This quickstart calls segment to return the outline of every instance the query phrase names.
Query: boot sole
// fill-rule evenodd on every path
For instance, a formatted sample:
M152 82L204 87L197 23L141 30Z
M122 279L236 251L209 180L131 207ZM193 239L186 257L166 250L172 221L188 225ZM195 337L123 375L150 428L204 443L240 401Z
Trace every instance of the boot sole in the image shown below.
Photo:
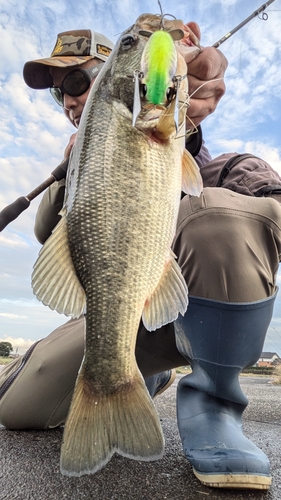
M268 490L270 487L272 481L272 477L247 474L206 474L198 473L193 467L193 471L195 475L200 481L203 484L209 487L219 488L240 489L249 489Z
M167 383L154 395L154 398L160 395L170 387L174 381L176 377L176 371L177 370L173 369L171 371L171 376Z

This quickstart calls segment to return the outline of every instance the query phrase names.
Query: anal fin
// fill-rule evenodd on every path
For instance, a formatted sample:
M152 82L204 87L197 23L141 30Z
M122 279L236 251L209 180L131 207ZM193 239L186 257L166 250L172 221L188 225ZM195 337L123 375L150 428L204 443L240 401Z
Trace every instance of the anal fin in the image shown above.
M160 327L177 319L179 313L184 314L187 308L188 302L188 291L187 286L182 274L179 266L175 260L175 255L171 252L170 258L166 265L159 283L152 296L147 299L142 315L143 323L147 330L152 331Z
M202 191L203 187L203 183L201 175L200 170L196 162L190 153L185 149L183 154L182 163L182 190L186 193L195 196L199 196Z

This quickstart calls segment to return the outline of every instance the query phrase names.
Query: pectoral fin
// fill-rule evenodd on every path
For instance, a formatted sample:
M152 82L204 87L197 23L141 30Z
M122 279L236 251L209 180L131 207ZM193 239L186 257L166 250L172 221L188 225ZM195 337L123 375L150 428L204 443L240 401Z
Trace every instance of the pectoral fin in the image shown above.
M38 259L35 263L32 275L32 282L33 292L44 305L48 305L51 309L69 316L76 318L80 316L85 312L86 302L86 297L83 289L76 274L71 257L68 242L66 218L64 214L55 228L52 234L45 243L39 253Z
M165 268L159 283L153 294L146 302L142 316L143 323L147 330L151 331L173 321L177 318L179 313L184 314L187 308L188 302L188 292L186 283L182 275L181 270L174 257L172 251L170 258Z
M203 183L199 168L197 164L190 153L186 150L184 150L182 162L182 190L186 193L195 196L199 196L202 191L203 187Z

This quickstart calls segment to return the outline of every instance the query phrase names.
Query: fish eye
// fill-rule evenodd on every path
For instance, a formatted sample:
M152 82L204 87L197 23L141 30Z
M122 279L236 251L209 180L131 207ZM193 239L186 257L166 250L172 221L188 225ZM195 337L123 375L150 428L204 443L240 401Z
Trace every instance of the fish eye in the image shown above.
M126 34L128 35L124 35L121 40L121 43L125 49L129 49L134 43L136 39L137 38L130 34Z
M175 94L175 89L172 87L168 87L167 92L166 90L166 95L168 102L171 102Z
M145 97L147 93L147 88L146 84L141 84L140 87L140 93L142 97Z

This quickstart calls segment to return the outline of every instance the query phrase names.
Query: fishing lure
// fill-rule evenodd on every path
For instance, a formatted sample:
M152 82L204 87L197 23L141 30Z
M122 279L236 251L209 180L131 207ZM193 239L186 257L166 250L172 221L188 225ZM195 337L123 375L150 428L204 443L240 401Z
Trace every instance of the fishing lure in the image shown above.
M172 36L166 31L160 30L153 33L150 37L143 52L141 62L141 72L143 75L142 84L143 82L143 93L149 103L156 105L164 105L171 100L173 92L172 93L171 83L174 78L177 66L177 51Z

